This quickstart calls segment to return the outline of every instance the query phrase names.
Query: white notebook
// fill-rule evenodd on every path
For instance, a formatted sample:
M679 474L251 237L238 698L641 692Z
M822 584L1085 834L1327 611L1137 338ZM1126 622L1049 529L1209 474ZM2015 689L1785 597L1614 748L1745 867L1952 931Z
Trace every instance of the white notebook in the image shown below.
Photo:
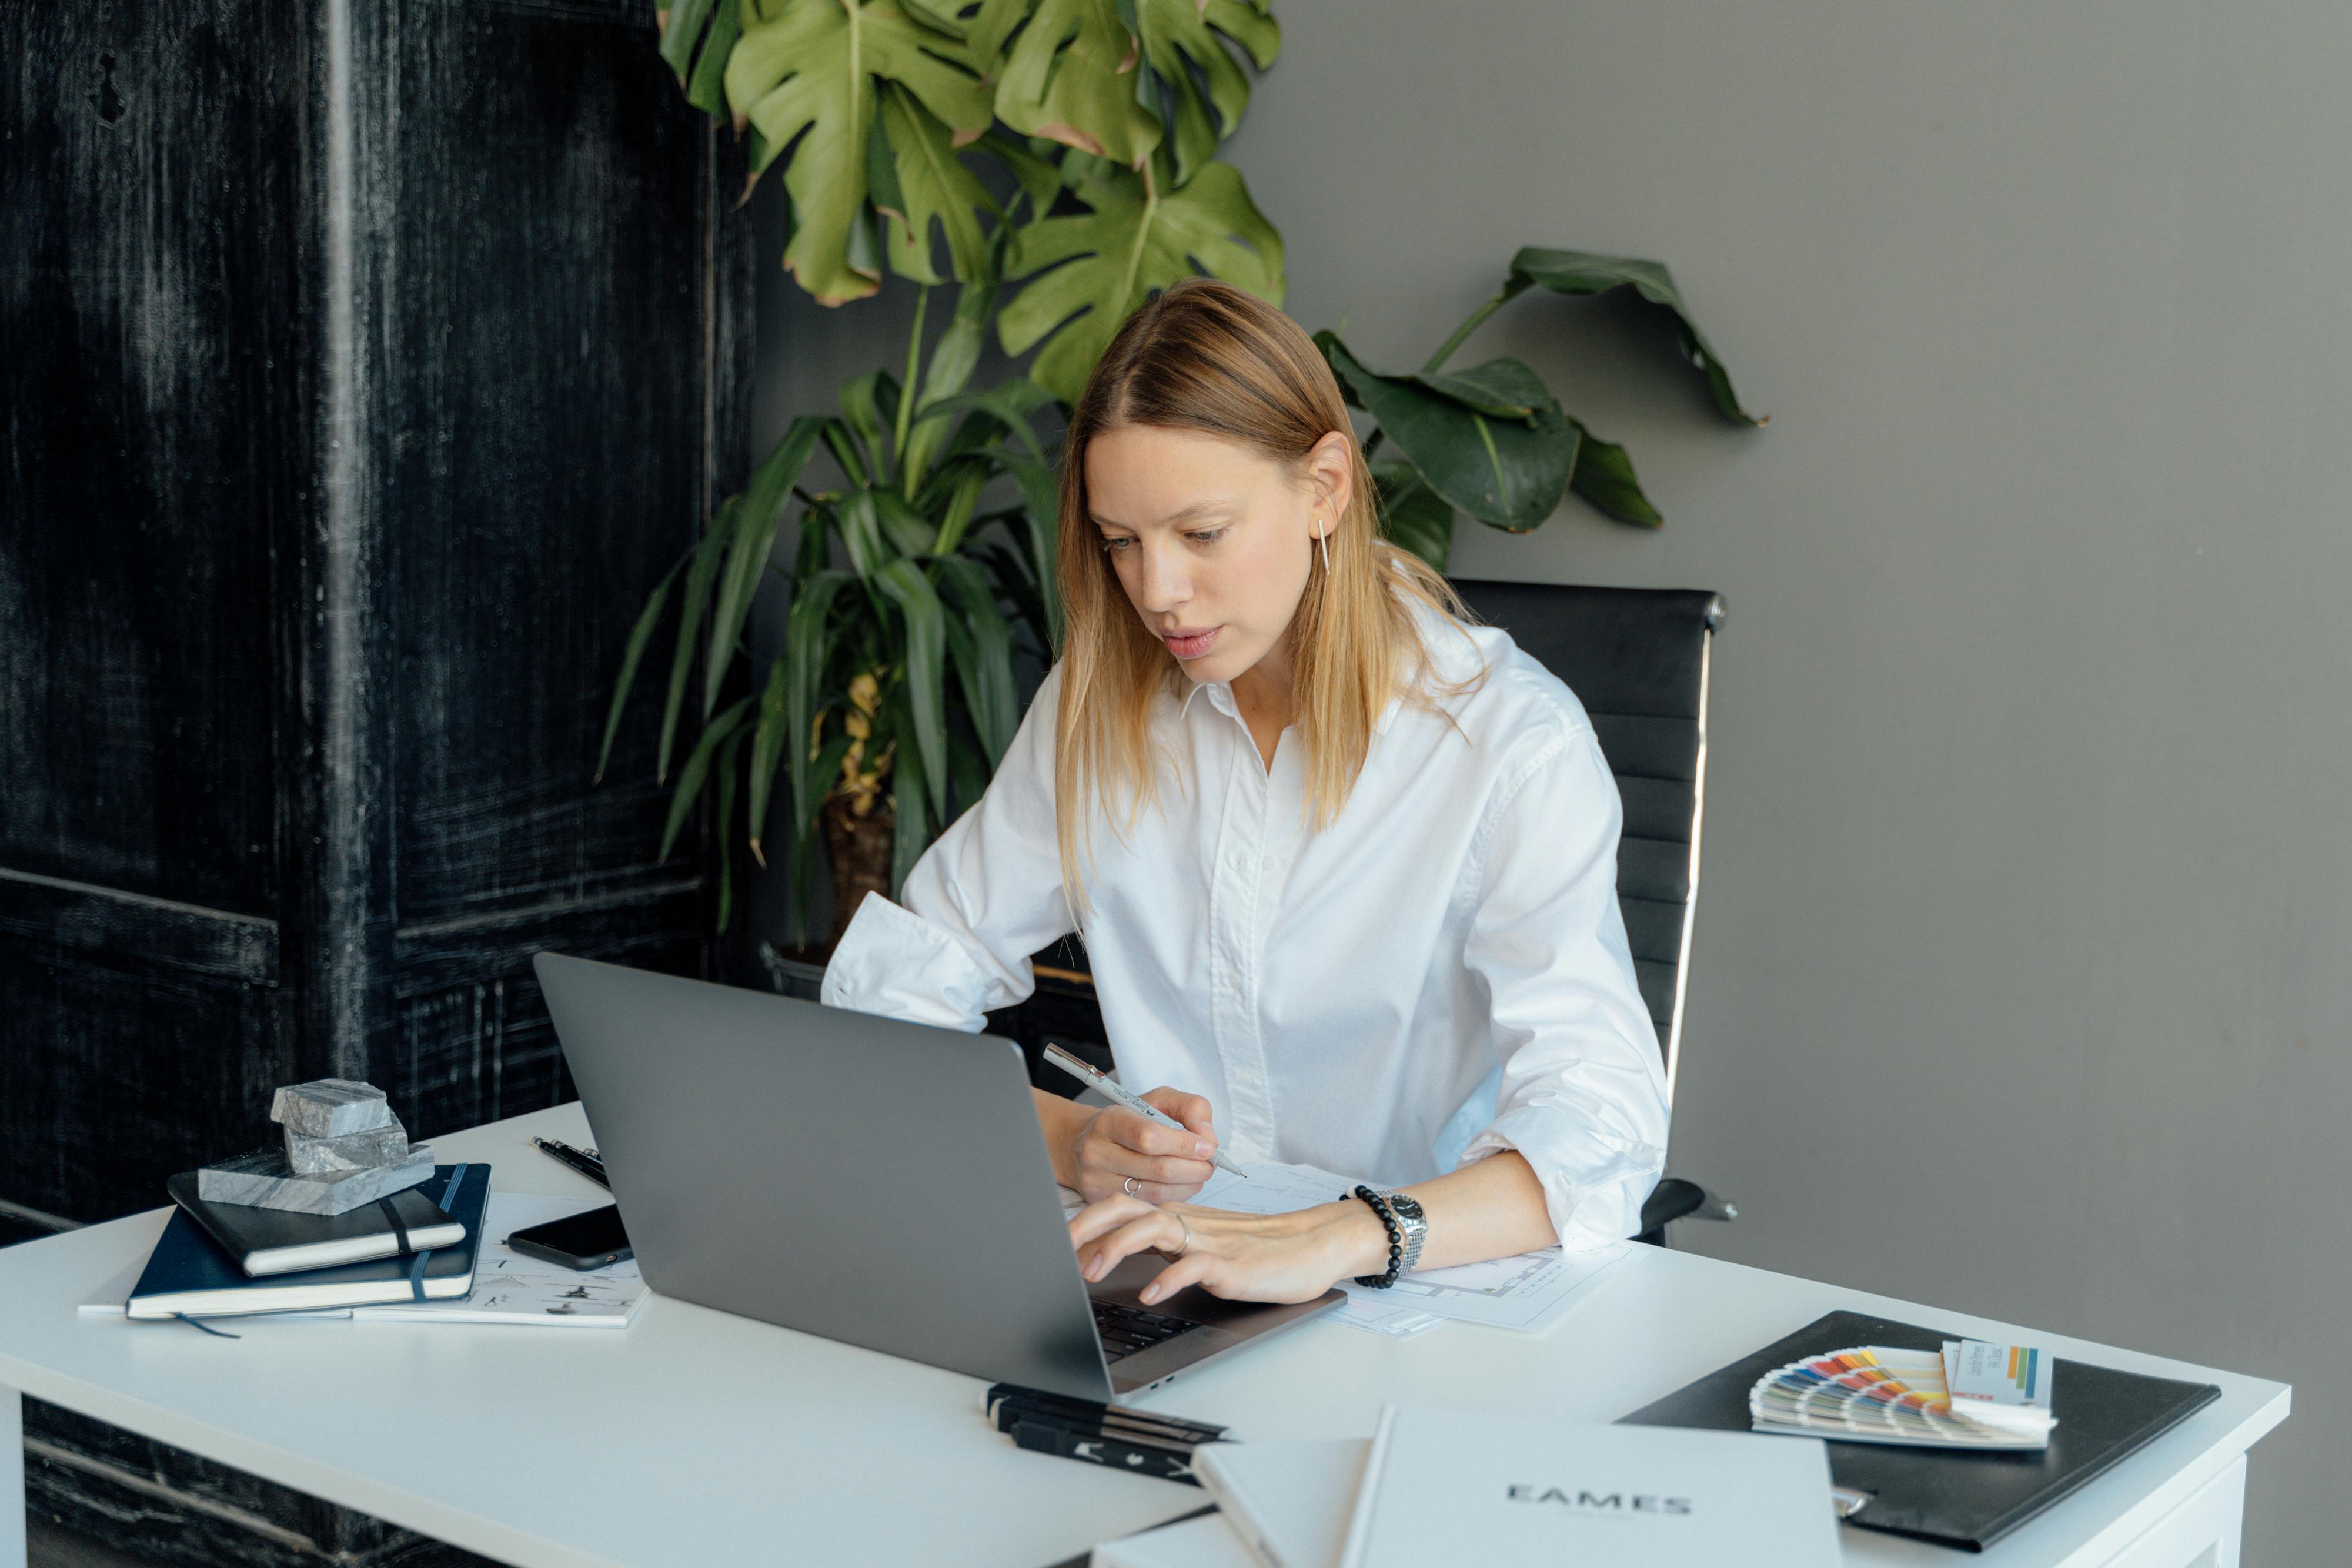
M1417 1568L1452 1561L1492 1565L1603 1563L1620 1568L1835 1568L1842 1557L1829 1500L1830 1478L1824 1445L1817 1439L1672 1428L1580 1424L1391 1405L1381 1416L1350 1523L1343 1568Z
M1192 1470L1203 1488L1216 1499L1229 1525L1263 1568L1338 1568L1370 1448L1370 1441L1361 1438L1204 1444L1195 1450Z

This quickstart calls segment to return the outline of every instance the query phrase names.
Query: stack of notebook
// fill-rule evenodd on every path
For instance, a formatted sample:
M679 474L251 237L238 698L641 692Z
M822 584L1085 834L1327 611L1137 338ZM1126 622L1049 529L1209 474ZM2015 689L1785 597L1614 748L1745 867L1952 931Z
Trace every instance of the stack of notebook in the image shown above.
M340 1215L310 1214L204 1199L195 1172L183 1173L166 1184L176 1208L126 1301L125 1311L133 1319L199 1318L336 1309L466 1297L473 1288L475 1260L489 1186L489 1165L436 1166L424 1183Z

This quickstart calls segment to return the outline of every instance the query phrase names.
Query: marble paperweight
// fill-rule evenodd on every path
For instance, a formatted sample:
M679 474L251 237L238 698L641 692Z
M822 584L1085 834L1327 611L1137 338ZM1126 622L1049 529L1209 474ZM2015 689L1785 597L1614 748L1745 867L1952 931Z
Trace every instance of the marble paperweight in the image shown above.
M397 1124L383 1091L362 1082L340 1079L324 1079L278 1088L274 1094L269 1119L305 1137L330 1138L383 1128Z
M336 1137L308 1137L286 1127L283 1137L287 1161L295 1174L309 1176L366 1170L405 1163L409 1154L409 1142L404 1128L395 1118L390 1126Z
M264 1148L235 1159L203 1167L198 1172L198 1197L204 1200L327 1216L339 1215L428 1180L436 1168L429 1145L415 1145L403 1164L352 1172L311 1176L294 1173L281 1147Z

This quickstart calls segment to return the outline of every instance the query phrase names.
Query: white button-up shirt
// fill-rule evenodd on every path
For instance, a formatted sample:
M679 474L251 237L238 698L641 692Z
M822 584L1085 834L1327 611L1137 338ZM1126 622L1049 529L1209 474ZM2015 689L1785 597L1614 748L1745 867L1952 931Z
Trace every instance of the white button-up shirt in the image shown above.
M1154 721L1179 769L1123 837L1098 818L1084 936L1118 1077L1132 1088L1167 1084L1210 1099L1222 1147L1235 1157L1301 1162L1398 1186L1439 1175L1433 1145L1455 1112L1500 1065L1497 1102L1463 1158L1517 1149L1539 1176L1553 1225L1569 1247L1630 1237L1663 1166L1669 1110L1658 1040L1638 990L1614 888L1621 802L1589 720L1571 692L1496 629L1457 630L1416 609L1440 682L1487 673L1468 693L1435 693L1436 709L1391 702L1341 815L1319 833L1307 830L1300 741L1286 729L1266 767L1224 683L1161 699ZM1073 928L1060 878L1054 806L1057 670L1049 675L982 800L950 827L908 875L900 905L869 894L833 957L821 991L825 1003L977 1032L984 1013L1031 994L1030 956Z

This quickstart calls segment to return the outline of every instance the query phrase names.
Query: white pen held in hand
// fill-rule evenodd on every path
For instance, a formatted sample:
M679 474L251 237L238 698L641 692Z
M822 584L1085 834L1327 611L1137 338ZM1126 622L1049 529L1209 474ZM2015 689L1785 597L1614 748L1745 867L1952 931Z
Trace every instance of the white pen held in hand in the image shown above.
M1050 1043L1043 1049L1045 1060L1110 1099L1116 1103L1165 1127L1186 1132L1181 1124L1110 1078L1099 1072L1058 1046ZM1246 1172L1219 1150L1213 1150L1209 1157L1217 1167L1246 1179Z

